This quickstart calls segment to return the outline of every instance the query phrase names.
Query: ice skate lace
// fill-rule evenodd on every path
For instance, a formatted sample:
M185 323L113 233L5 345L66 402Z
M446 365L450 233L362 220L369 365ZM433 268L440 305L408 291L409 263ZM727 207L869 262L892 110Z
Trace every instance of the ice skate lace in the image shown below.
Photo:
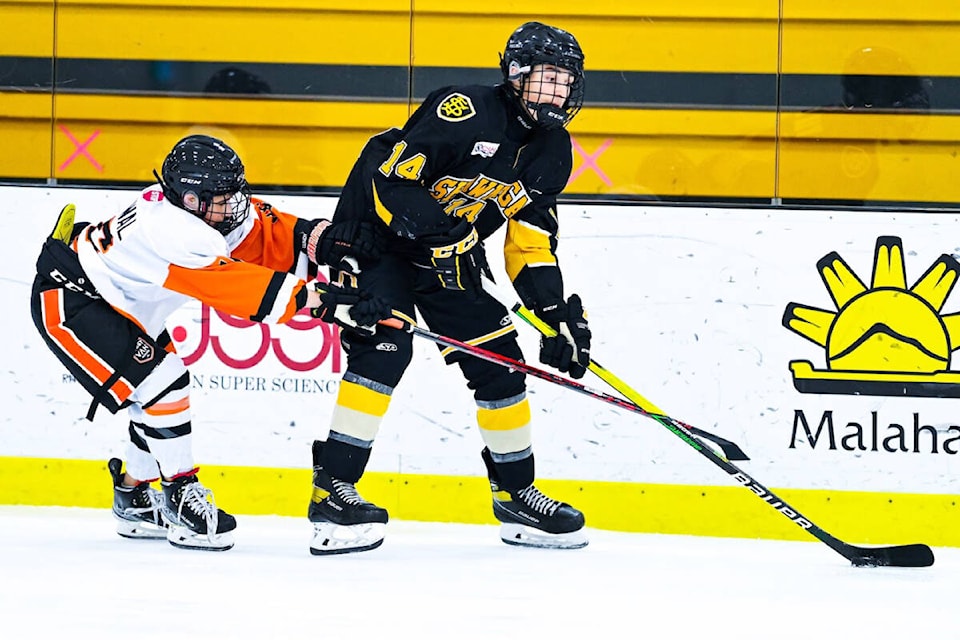
M517 496L530 508L540 513L552 516L562 504L558 501L551 499L540 492L533 484L518 492Z
M182 520L183 509L187 507L194 513L204 518L207 526L207 537L212 541L216 533L218 525L218 511L212 496L212 491L204 487L197 481L183 486L177 512L178 520Z
M143 515L150 514L154 520L159 521L159 515L163 506L163 498L162 493L152 488L147 487L140 496L138 496L133 506L128 507L124 510L127 514L134 515ZM138 506L139 503L144 506ZM146 500L146 504L142 503Z
M357 505L366 504L366 502L359 494L356 489L354 484L331 477L332 484L338 498L344 503L352 505Z

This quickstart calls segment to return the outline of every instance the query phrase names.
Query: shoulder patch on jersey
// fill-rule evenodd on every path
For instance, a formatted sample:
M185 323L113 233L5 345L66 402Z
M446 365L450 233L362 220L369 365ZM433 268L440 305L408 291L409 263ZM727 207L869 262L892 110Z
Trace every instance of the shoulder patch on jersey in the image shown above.
M157 190L151 189L143 192L142 197L144 200L152 202L158 202L163 200L164 198L162 191L158 189Z
M133 357L136 362L140 364L144 364L154 359L155 352L153 346L147 342L142 337L138 337L135 344Z
M477 155L486 158L490 158L495 155L500 145L499 143L481 141L477 141L474 146L471 155Z
M456 92L449 95L441 102L437 108L437 113L438 117L444 120L452 122L459 122L472 117L477 113L469 96Z

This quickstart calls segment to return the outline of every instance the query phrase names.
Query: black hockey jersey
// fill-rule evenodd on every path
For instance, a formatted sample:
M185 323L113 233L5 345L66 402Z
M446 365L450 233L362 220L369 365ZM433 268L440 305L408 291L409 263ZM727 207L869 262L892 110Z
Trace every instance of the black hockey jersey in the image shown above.
M456 217L470 221L484 240L507 222L504 252L506 270L525 304L535 309L563 300L563 287L556 256L558 225L555 200L569 179L572 163L572 146L565 129L547 130L535 127L506 86L447 86L431 93L401 129L390 129L372 138L365 147L346 184L334 220L359 216L383 221L395 237L390 250L406 253L414 261L429 265L428 255L419 241L454 227Z

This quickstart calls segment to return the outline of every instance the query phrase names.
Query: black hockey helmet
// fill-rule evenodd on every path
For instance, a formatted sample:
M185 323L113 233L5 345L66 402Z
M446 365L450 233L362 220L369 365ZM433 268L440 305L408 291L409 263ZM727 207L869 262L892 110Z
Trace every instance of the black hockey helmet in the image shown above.
M519 81L521 99L527 77L535 65L548 64L567 70L574 78L568 98L562 107L527 102L526 106L537 113L537 123L544 128L554 128L567 125L582 107L584 96L584 56L580 45L572 34L561 29L538 22L527 22L515 30L508 40L500 64L505 82Z
M243 164L236 152L221 140L205 135L191 135L178 141L165 159L162 166L162 177L154 171L165 196L171 203L204 219L215 198L219 196L230 196L228 214L221 222L207 223L224 235L239 227L249 214L250 193ZM189 210L184 205L184 198L192 192L199 200L198 211Z

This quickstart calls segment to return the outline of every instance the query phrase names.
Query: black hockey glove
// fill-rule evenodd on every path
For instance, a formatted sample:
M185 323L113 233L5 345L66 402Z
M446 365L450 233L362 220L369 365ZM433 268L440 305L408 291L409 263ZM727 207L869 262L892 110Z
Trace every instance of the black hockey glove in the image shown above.
M310 309L311 316L329 323L336 323L342 327L354 330L367 335L374 335L378 321L392 317L392 309L385 301L368 292L351 287L334 286L328 283L316 283L315 288L320 298L320 305Z
M325 264L343 271L359 273L358 259L371 262L378 260L386 245L386 237L377 231L376 227L367 221L348 220L331 224L321 231L316 226L307 239L306 248L308 259L317 264Z
M470 291L478 294L482 288L482 278L484 274L492 280L492 275L485 257L483 246L473 225L465 220L460 220L453 228L441 235L423 239L430 252L432 268L444 289Z
M582 378L590 361L590 345L592 336L580 298L577 294L572 294L565 303L561 302L537 309L537 315L559 333L554 337L541 336L540 362L568 373L574 379Z

